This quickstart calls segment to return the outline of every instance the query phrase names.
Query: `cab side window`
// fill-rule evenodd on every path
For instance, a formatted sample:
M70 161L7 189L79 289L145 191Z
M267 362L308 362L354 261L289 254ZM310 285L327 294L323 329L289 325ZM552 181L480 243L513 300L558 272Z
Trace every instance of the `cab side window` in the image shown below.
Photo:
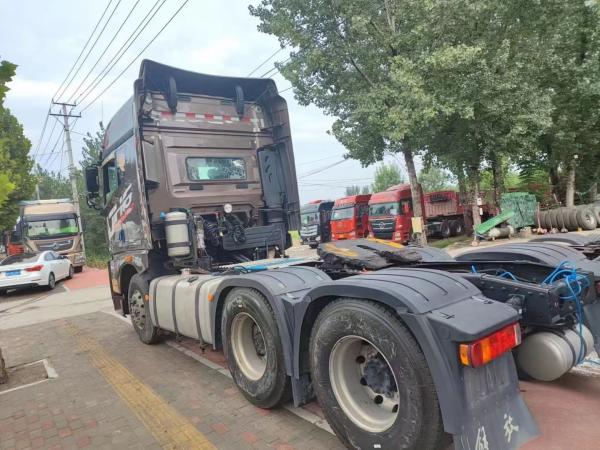
M116 166L115 159L113 159L103 166L103 192L105 205L109 202L116 191L118 187L119 183L119 177L118 170Z

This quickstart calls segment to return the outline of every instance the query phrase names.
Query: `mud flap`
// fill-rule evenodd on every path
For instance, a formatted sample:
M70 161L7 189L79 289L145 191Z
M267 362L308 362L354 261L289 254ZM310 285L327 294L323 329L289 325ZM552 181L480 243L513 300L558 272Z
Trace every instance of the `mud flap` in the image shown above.
M591 332L594 338L594 344L596 352L600 355L600 302L596 301L595 303L584 305L583 309L584 313L584 323Z
M464 424L462 433L454 435L455 449L474 450L500 450L517 449L526 442L539 434L537 425L523 399L519 390L517 374L512 354L507 354L497 360L477 369L465 368L463 374L464 391L466 403L465 407Z

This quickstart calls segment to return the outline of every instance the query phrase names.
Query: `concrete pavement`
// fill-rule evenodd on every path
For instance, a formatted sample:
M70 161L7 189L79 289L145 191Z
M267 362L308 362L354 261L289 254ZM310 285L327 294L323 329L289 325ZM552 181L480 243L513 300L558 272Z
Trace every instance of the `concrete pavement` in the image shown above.
M104 271L86 271L51 292L35 290L8 295L0 300L0 341L9 367L45 359L56 372L57 377L23 389L0 394L0 449L19 448L231 448L319 449L341 447L336 438L331 434L318 405L313 402L300 409L291 407L270 411L261 410L250 405L231 382L222 353L203 349L193 340L172 338L153 346L142 345L127 319L114 314ZM522 382L521 387L525 399L539 424L542 435L525 446L525 450L595 449L600 439L597 423L600 409L600 370L590 365L577 369L554 383Z

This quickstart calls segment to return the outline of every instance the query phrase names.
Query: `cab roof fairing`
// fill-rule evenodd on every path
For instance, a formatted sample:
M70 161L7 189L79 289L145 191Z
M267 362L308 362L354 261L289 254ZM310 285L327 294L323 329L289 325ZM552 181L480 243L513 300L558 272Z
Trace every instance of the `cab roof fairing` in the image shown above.
M136 112L142 111L142 103L146 93L151 91L166 92L168 87L169 78L173 76L179 93L183 94L202 95L235 99L235 86L239 86L243 89L244 101L255 102L279 97L276 83L271 79L231 77L198 73L177 68L146 59L141 62L139 77L133 84L134 95L127 100L115 114L106 128L105 138L103 143L102 160L109 156L115 143L130 130L136 127L135 121L137 121Z

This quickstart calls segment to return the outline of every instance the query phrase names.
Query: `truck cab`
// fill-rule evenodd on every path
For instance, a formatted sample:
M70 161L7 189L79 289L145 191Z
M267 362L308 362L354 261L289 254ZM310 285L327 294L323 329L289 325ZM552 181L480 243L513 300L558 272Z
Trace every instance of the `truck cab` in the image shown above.
M245 262L284 254L291 245L290 229L299 229L299 204L293 153L286 103L272 80L217 76L195 73L144 59L132 95L111 120L106 130L100 163L86 170L88 202L98 208L106 218L110 257L110 275L113 298L117 309L127 308L126 297L130 280L134 274L159 274L187 267L201 267L208 271L216 265Z
M382 192L372 194L369 203L369 235L374 238L390 240L399 243L407 243L411 237L413 210L411 189L409 184L401 184L393 186Z
M335 202L328 200L314 200L301 207L301 226L299 232L301 244L306 244L315 249L321 242L329 242L331 239L331 226L330 222L332 209Z
M43 200L24 201L20 203L20 213L15 230L10 237L9 254L23 251L37 253L50 250L62 255L66 255L71 261L76 272L80 272L85 264L85 255L83 247L83 235L80 226L80 220L73 202L69 199L50 199Z
M371 197L370 193L369 194L355 195L342 198L336 200L332 211L331 220L332 241L367 237L369 233L368 222L368 216L369 208L368 203Z

